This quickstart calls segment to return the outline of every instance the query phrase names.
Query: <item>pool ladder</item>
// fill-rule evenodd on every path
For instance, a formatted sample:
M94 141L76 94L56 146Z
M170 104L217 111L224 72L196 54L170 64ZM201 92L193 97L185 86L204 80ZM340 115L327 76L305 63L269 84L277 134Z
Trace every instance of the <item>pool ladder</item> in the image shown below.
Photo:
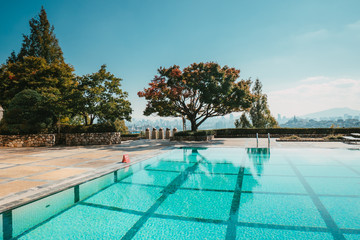
M258 141L259 143L258 138L258 133L256 133L256 146L258 149ZM270 148L270 133L268 133L268 148Z

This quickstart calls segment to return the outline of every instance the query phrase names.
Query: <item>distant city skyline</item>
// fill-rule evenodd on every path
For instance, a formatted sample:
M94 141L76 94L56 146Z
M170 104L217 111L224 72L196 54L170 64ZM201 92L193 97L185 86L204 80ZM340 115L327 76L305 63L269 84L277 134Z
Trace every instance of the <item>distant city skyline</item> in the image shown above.
M43 5L47 12L50 23L55 26L55 32L63 51L66 62L73 65L78 75L96 72L102 64L107 64L109 70L117 76L123 78L123 89L129 92L129 99L134 110L133 117L140 118L147 102L137 97L137 92L143 90L151 80L160 66L168 67L175 64L183 68L194 62L203 62L212 61L240 69L242 79L259 79L263 84L263 92L267 94L271 111L276 118L278 114L289 117L303 115L335 107L348 107L360 111L360 49L358 45L360 41L360 2L356 0L282 1L228 1L224 2L208 0L160 1L94 1L45 1L41 0L27 1L2 1L3 12L0 16L0 29L2 36L0 40L0 63L4 63L12 50L19 51L23 34L29 34L28 21L37 15Z

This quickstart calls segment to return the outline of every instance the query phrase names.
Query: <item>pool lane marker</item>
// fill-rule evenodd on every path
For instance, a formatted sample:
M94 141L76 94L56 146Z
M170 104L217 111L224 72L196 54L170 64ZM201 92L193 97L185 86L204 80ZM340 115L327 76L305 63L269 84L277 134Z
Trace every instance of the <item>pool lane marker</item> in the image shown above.
M3 221L3 239L6 240L11 239L12 237L13 232L12 219L12 210L5 211L7 212L2 213Z
M121 239L125 240L129 240L133 238L136 234L146 222L149 218L153 216L155 212L160 206L167 198L170 194L174 194L179 188L188 178L190 174L195 172L195 171L198 167L201 161L200 159L200 161L189 167L179 174L175 179L162 190L162 194L156 201L132 227L128 231Z
M80 198L80 192L79 185L75 185L77 186L74 186L74 203L75 203L79 202Z
M244 167L241 167L239 170L236 184L233 197L230 211L226 235L226 239L228 240L232 239L236 239L236 228L238 215L239 211L241 195L241 191L242 187L244 172Z
M299 179L302 184L309 195L309 196L318 210L319 212L330 232L333 235L334 239L345 240L345 238L339 228L330 214L322 203L320 199L316 194L309 184L308 184L306 180L301 173L293 163L289 160L288 159L289 164L292 168L296 175Z

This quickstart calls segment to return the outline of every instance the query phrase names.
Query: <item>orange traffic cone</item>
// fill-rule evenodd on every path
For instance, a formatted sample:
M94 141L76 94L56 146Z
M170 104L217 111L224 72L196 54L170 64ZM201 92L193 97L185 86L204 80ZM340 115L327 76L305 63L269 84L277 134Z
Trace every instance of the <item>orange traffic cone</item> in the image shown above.
M128 154L124 154L123 157L122 163L130 163L130 160Z

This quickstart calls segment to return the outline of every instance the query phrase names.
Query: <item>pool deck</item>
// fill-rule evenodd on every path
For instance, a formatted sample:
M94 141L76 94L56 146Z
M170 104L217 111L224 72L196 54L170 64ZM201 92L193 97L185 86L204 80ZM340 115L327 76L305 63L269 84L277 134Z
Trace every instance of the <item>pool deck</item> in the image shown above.
M187 146L238 147L247 148L256 147L256 140L253 138L225 138L221 139L216 139L210 142L171 142L167 140L148 140L126 141L121 144L106 146L68 147L15 148L0 148L0 212L52 193L94 178L127 166L127 164L121 162L124 154L128 154L133 163L152 157L170 150L174 147ZM273 138L270 144L271 148L355 148L360 149L360 145L354 144L347 144L340 142L277 142ZM259 139L259 147L267 147L268 139Z

